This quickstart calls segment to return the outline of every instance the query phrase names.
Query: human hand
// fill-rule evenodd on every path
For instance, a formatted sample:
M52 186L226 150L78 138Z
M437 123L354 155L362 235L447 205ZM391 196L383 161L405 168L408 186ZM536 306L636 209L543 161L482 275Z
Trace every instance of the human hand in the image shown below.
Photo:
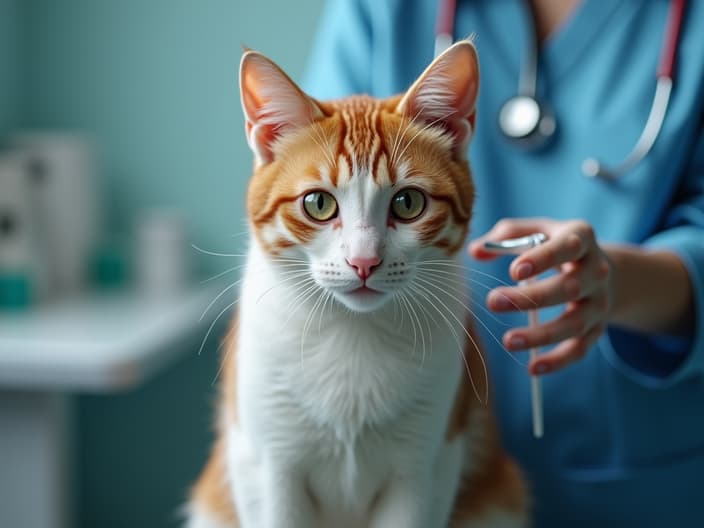
M501 220L488 232L470 244L469 253L478 260L489 260L498 256L483 249L484 242L488 240L497 241L524 236L537 232L547 234L547 242L528 250L514 259L509 268L510 276L517 281L523 281L553 268L558 270L557 274L541 280L512 287L499 287L490 291L487 297L487 306L497 312L522 311L564 304L566 309L559 317L534 327L513 328L504 334L502 341L509 351L518 351L534 347L557 345L528 364L531 374L538 375L556 371L582 358L605 329L608 320L612 297L609 278L611 266L597 241L592 227L582 220L562 221L538 218Z

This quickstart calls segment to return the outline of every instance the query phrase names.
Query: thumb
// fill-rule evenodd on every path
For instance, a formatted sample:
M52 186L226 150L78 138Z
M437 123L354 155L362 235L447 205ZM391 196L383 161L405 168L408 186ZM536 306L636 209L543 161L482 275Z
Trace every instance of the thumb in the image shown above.
M468 253L474 258L478 260L489 260L497 257L496 253L487 251L483 248L486 241L498 241L525 236L538 232L544 232L548 229L547 220L535 218L508 219L508 218L499 221L487 232L471 242L468 248Z

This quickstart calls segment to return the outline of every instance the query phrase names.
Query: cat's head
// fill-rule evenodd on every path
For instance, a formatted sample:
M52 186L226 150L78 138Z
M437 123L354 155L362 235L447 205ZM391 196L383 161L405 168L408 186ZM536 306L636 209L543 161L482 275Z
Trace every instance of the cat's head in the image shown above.
M245 51L240 68L241 95L249 144L255 155L255 166L247 197L249 223L263 252L272 256L272 263L286 258L302 260L315 283L353 311L370 312L379 309L397 294L412 290L424 266L433 261L448 260L462 248L471 215L474 191L466 157L467 147L472 135L479 79L476 52L470 41L458 42L433 61L406 93L385 99L357 96L329 102L319 102L306 95L277 65L256 51Z

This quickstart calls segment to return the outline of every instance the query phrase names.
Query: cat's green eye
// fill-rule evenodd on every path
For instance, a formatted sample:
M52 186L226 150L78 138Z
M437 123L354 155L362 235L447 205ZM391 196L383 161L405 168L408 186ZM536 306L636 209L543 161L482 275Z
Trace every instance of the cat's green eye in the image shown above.
M327 221L337 216L338 209L337 202L331 194L323 191L315 191L305 195L303 199L303 207L307 215L313 220L322 222Z
M418 217L424 211L426 200L424 195L420 190L409 188L400 191L393 196L391 203L391 213L397 218L404 221L409 221Z

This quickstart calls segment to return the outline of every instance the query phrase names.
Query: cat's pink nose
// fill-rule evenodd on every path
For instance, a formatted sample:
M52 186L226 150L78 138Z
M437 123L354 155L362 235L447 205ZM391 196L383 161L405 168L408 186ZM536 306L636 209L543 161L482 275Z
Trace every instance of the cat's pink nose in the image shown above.
M378 267L382 260L380 257L367 258L359 257L355 257L347 260L348 265L355 269L356 273L362 280L366 280L371 274L376 267Z

